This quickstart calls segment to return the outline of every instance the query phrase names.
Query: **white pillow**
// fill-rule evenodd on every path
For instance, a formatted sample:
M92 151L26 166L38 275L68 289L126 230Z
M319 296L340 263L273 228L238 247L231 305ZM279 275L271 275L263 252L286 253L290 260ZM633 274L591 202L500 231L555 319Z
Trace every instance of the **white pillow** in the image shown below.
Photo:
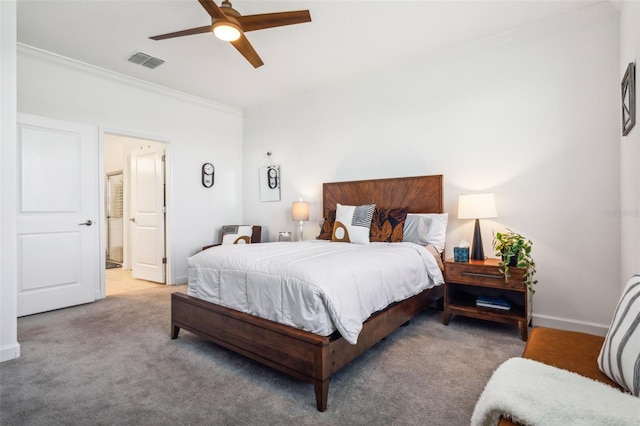
M332 238L332 242L347 242L359 244L369 244L369 240L370 228L375 204L370 204L358 206L350 206L337 204L336 213L336 218L333 229Z
M439 253L443 252L445 247L446 233L448 218L448 213L443 213L439 214L435 213L411 214L407 215L403 232L403 241L423 245L431 244L436 248Z
M425 246L428 244L427 238L429 227L432 221L432 218L420 216L416 214L408 214L405 223L403 230L403 242L410 242Z
M598 358L598 365L601 371L619 385L636 396L640 396L640 275L635 275L627 283L618 304Z
M222 245L231 244L247 244L251 243L251 239L253 230L251 225L246 226L234 225L228 226L222 226Z

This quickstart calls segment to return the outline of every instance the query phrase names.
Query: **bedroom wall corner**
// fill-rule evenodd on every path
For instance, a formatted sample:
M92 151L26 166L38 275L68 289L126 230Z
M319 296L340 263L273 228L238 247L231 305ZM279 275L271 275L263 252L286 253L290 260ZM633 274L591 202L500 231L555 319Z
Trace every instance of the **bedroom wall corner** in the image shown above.
M0 108L0 185L2 189L0 197L0 352L0 362L20 357L20 345L17 339L17 284L16 245L16 190L14 185L16 169L15 163L17 110L16 79L16 55L17 19L15 2L3 1L0 6L0 93L2 93Z

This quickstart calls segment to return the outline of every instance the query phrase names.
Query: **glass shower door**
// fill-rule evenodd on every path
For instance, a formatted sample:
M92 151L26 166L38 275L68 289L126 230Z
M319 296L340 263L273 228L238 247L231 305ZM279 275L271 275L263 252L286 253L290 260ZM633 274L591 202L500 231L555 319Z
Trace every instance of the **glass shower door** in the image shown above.
M123 173L120 171L107 174L106 203L106 218L107 230L106 234L107 238L106 258L109 263L109 261L122 264L123 260Z

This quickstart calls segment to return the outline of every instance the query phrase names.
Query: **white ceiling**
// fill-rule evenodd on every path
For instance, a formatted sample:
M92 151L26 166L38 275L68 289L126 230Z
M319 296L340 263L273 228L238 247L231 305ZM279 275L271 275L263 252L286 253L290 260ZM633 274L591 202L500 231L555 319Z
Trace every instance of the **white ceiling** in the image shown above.
M18 42L166 87L239 108L246 108L300 93L417 55L428 55L430 51L503 32L592 4L596 0L480 1L408 1L322 0L308 1L286 0L273 1L233 0L233 7L243 15L309 9L313 22L247 33L247 37L266 64L256 70L230 45L207 33L161 41L149 40L149 36L210 24L210 18L197 0L18 0ZM154 70L130 63L126 59L137 50L167 61Z

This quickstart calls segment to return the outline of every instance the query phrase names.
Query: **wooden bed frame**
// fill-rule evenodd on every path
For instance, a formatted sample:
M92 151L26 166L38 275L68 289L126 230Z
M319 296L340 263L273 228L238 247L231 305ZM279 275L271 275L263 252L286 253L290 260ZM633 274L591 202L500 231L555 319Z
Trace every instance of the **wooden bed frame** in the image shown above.
M227 308L180 293L173 293L171 302L172 328L171 338L175 339L182 328L229 349L268 366L314 385L318 411L326 411L330 377L342 367L411 319L425 307L441 298L443 294L442 286L437 286L401 302L396 303L371 316L364 324L356 345L351 345L337 332L329 336L321 336ZM443 209L442 175L427 176L330 183L323 184L323 211L336 208L336 204L357 205L374 202L380 207L409 207L409 213L442 213Z

